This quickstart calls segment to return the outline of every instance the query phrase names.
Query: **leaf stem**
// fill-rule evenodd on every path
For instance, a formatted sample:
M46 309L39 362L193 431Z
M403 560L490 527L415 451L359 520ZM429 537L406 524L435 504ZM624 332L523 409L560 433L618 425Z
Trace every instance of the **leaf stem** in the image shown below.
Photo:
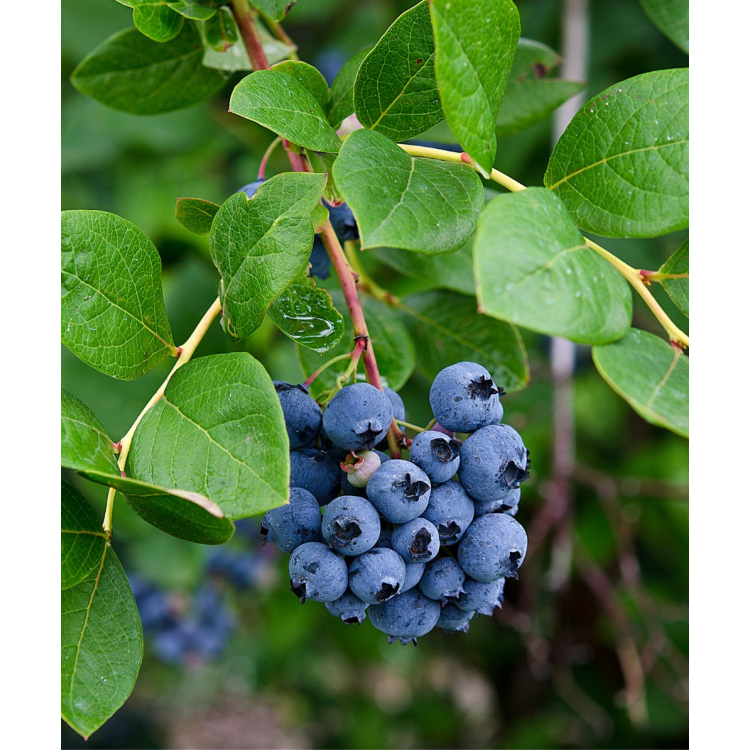
M231 9L236 21L254 71L269 69L269 64L256 30L252 12L247 0L231 0Z
M403 420L395 419L398 424L406 427L414 431L419 432L424 432L428 430L428 428L418 427L420 426L415 425Z
M266 180L266 167L269 158L277 146L282 142L282 138L279 136L273 140L266 150L261 160L258 171L257 178L259 180Z
M626 279L641 297L669 336L670 342L677 345L681 348L689 348L689 337L673 322L648 289L641 271L632 267L593 241L584 237L586 245L596 252L616 268ZM459 154L455 152L427 147L397 144L412 156L429 158L456 163L463 163L479 171L474 162L464 153ZM493 168L489 178L512 192L518 192L527 188L512 178ZM655 277L649 274L649 280Z
M339 355L329 360L314 372L304 381L303 385L308 388L309 388L318 376L333 364L351 358L352 352L340 355Z

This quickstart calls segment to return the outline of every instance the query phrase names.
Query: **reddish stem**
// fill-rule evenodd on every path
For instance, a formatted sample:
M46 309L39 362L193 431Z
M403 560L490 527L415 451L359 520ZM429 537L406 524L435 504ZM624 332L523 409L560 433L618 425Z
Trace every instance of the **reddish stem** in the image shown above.
M256 31L253 17L248 4L246 0L232 0L231 4L231 8L236 21L254 71L269 69L269 64L261 43Z

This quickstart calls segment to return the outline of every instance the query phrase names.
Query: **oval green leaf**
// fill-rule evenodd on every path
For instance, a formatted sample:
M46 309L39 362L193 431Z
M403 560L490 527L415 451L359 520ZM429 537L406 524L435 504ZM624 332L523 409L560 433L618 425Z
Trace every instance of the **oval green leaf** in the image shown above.
M205 5L199 0L169 0L168 6L178 13L187 18L198 21L204 21L215 15L218 9L217 6Z
M677 46L687 54L689 50L689 0L640 0L641 5L652 22Z
M323 111L327 109L329 101L329 89L326 80L320 72L310 64L300 61L289 60L275 64L271 70L285 73L293 77L313 95L320 105Z
M580 343L596 344L610 342L623 336L629 330L632 313L632 296L627 282L610 264L585 245L584 241L559 198L545 188L531 188L520 192L498 196L490 202L481 217L474 242L474 268L479 308L483 313L547 335L561 336Z
M484 191L477 173L466 165L412 157L381 134L365 130L357 130L348 137L333 167L333 173L337 185L357 219L363 248L391 247L429 254L450 253L461 247L473 233L479 215L484 205Z
M131 0L133 9L133 23L140 32L154 41L161 43L172 40L181 31L184 21L183 15L176 13L170 6L169 0Z
M218 9L217 13L205 22L204 29L205 40L211 48L221 53L225 52L231 47L239 41L239 32L235 21L229 8L223 7Z
M67 391L61 390L61 466L75 470L90 470L106 474L119 475L120 471L114 453L114 446L101 423L85 404Z
M686 240L659 270L659 274L665 274L676 278L665 278L661 282L668 295L684 315L689 317L689 240Z
M177 199L176 203L175 214L176 219L187 229L195 234L202 235L209 234L211 229L213 219L221 206L205 199L183 197Z
M108 212L76 210L62 212L62 301L61 319L63 343L82 360L99 371L116 378L131 380L147 372L168 355L177 353L163 300L161 284L161 262L158 252L147 236L129 221Z
M650 423L667 428L684 437L689 437L689 360L687 356L657 336L638 329L631 329L626 336L614 344L593 347L593 360L600 374L609 385L632 406L637 413Z
M544 184L562 199L578 226L599 235L613 237L654 237L685 228L689 225L689 184L688 161L689 137L688 106L688 69L677 69L651 72L631 78L609 88L589 101L575 116L555 146L544 177Z
M86 578L100 563L108 537L102 529L102 525L93 510L80 493L69 483L61 481L61 589L65 590L76 585Z

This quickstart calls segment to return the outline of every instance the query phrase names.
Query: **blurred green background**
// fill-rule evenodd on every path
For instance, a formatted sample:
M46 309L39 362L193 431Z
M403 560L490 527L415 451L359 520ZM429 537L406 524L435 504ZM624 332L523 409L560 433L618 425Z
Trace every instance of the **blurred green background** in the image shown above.
M473 620L468 635L429 634L415 648L392 645L368 623L347 627L313 602L302 607L288 589L285 555L267 555L254 588L227 592L238 623L220 659L167 667L154 656L147 633L143 667L133 695L117 715L85 744L91 748L576 748L687 747L688 548L687 441L644 422L596 374L587 347L578 347L572 386L576 463L569 485L571 502L562 518L556 518L561 478L553 475L554 454L571 446L556 444L548 339L523 331L532 373L531 386L504 399L507 421L521 432L533 458L532 478L526 483L518 519L530 533L530 552L517 581L508 581L505 607L492 618ZM208 257L206 239L189 234L173 217L177 196L198 196L220 203L240 186L255 179L260 158L273 136L257 125L227 114L228 98L237 76L210 102L176 113L146 119L109 110L75 92L67 80L75 65L106 36L131 25L131 10L111 0L62 0L62 208L104 209L129 219L146 232L160 250L167 307L176 342L185 339L217 294L217 277ZM651 70L687 66L687 58L649 22L637 0L590 0L591 44L589 96L622 79ZM299 46L299 58L317 65L329 79L350 55L374 43L410 1L299 0L283 26ZM115 547L126 569L177 595L189 595L205 578L208 549L176 540L152 529L120 502L115 509ZM96 372L62 350L62 385L93 409L112 436L122 436L167 373L168 361L137 381L120 383ZM197 355L242 349L260 359L274 378L298 382L302 377L292 343L268 321L242 345L231 344L214 325ZM551 147L551 121L499 142L497 167L525 183L539 186ZM518 0L523 35L560 49L561 0ZM606 240L605 245L634 266L657 269L685 238L683 232L654 240ZM416 373L402 390L410 422L428 421L428 381ZM373 252L367 267L383 285L398 293L418 288L416 283L379 264ZM102 514L106 491L74 477L74 482ZM650 314L636 298L633 325L659 333ZM256 553L258 541L238 533L229 545ZM63 725L63 747L84 747L84 741ZM681 326L688 325L662 293L658 299ZM275 155L270 172L287 170L282 154Z

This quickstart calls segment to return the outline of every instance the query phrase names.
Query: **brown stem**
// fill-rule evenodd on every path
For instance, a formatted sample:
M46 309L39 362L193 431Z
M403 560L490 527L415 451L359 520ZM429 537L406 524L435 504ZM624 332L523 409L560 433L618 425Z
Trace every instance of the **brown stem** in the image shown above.
M253 17L247 0L231 0L231 9L236 21L254 71L269 69L269 64L256 30Z

